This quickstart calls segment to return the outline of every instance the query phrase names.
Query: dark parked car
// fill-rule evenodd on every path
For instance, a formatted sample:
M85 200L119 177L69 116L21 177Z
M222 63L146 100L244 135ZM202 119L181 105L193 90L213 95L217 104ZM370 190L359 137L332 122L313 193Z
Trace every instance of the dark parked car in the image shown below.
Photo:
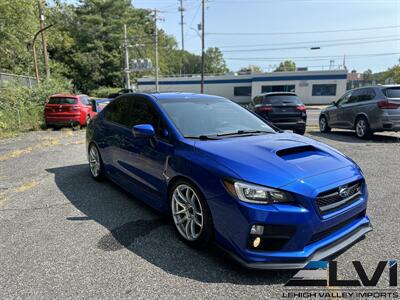
M304 135L306 128L306 121L307 119L306 108L300 99L295 93L289 92L274 92L270 93L266 93L255 97L250 105L252 110L263 118L267 120L277 127L281 129L293 130L293 132L302 135Z
M385 131L400 131L400 86L375 86L371 87L365 87L351 90L346 93L337 101L325 109L321 111L319 120L320 132L330 132L332 128L338 128L355 130L356 134L359 138L369 138L374 132Z
M113 99L121 95L129 93L133 93L134 91L132 89L128 89L124 88L126 89L122 89L115 93L112 93L107 96L108 99Z

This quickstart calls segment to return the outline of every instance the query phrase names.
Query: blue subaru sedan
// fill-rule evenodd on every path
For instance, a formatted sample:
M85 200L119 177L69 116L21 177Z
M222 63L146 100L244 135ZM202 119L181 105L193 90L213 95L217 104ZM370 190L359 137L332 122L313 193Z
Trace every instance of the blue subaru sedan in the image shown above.
M299 135L280 131L261 118L230 100L216 96L182 93L161 93L157 94L123 94L104 108L90 123L87 130L87 147L90 171L95 180L108 178L152 207L166 214L170 217L178 235L189 247L204 248L214 242L245 267L267 269L300 269L310 261L325 259L358 241L372 228L366 213L368 195L367 186L361 170L352 160L329 146Z

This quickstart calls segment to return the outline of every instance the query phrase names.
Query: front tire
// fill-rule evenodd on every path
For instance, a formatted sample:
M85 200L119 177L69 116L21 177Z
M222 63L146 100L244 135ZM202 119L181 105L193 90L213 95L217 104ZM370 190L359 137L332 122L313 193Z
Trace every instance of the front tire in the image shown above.
M89 166L90 172L92 176L96 181L100 181L104 179L105 176L104 167L99 150L95 144L91 144L89 148L89 155L88 153L89 161Z
M323 133L329 133L331 131L331 127L329 127L327 119L324 115L322 115L319 120L319 124L320 132Z
M213 237L213 224L210 211L204 198L198 188L193 184L186 180L179 180L172 187L169 197L171 208L172 219L176 230L181 240L188 245L194 248L205 248L210 245Z
M368 139L369 138L373 135L373 131L370 128L368 121L365 117L359 117L356 121L355 128L355 132L358 138L364 139Z

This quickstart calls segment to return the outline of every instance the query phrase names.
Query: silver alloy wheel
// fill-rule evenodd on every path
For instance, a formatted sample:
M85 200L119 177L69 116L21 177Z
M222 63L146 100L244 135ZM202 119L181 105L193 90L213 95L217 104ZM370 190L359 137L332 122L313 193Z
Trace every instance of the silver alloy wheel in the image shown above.
M193 241L197 239L201 234L203 229L203 209L199 197L193 189L189 186L185 184L181 184L174 189L172 196L172 203L171 201L173 218L175 225L179 232L185 239L189 241Z
M323 116L321 119L320 117L320 124L319 122L320 128L321 129L319 130L324 131L326 127L326 120Z
M356 125L356 130L357 136L362 137L364 136L367 128L367 125L364 119L359 119Z
M100 169L101 167L100 156L98 150L95 145L90 147L89 156L89 164L91 172L94 178L99 176Z

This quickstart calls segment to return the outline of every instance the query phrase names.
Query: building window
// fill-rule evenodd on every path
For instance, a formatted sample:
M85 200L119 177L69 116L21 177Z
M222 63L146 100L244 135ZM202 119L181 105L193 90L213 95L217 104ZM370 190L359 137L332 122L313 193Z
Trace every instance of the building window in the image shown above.
M244 86L242 87L234 87L234 96L251 96L251 91L252 87L250 86Z
M262 86L262 93L279 92L295 92L295 85L273 85L269 86Z
M336 96L336 92L337 86L336 84L314 84L312 88L312 96Z

